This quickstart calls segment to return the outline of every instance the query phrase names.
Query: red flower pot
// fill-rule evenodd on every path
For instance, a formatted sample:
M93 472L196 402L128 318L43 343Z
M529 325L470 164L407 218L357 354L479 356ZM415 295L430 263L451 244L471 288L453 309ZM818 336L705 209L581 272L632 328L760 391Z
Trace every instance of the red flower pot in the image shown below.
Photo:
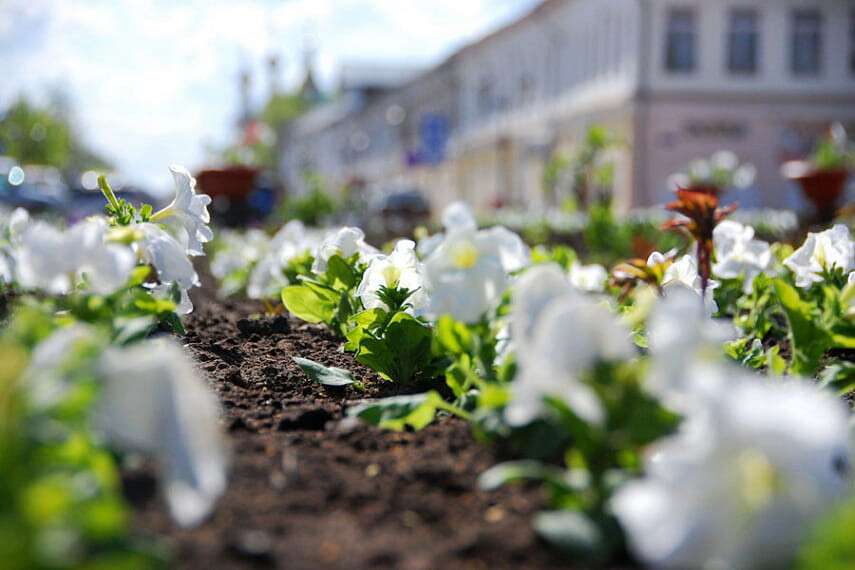
M200 172L196 176L201 192L208 194L214 198L222 196L234 201L242 201L251 193L253 184L258 171L254 168L243 166L232 166L219 169L207 169Z
M799 184L804 194L815 206L821 223L832 220L838 203L844 192L849 174L846 169L824 170L816 170L810 162L800 161L792 161L784 164L782 171L785 177Z

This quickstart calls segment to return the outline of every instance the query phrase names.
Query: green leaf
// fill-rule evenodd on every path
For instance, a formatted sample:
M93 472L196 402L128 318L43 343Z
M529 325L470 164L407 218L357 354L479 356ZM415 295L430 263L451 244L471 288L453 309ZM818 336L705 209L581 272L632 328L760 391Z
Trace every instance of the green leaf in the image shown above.
M134 268L131 273L131 277L129 282L129 286L134 287L138 286L143 284L150 274L151 270L151 266L145 265L143 266L139 266Z
M431 330L425 325L405 313L397 313L388 326L383 339L363 338L357 360L373 369L384 377L395 382L407 383L414 379L417 373L428 368L431 362Z
M443 407L444 403L440 395L434 391L413 395L397 396L360 404L347 410L347 416L356 417L370 424L386 429L400 431L409 426L416 430L420 430L432 422L438 409Z
M314 288L305 284L284 287L281 294L283 304L290 313L301 320L311 323L330 323L335 314L339 300L338 293ZM332 293L332 297L328 293Z
M481 474L478 479L478 486L485 491L493 491L508 484L529 480L538 481L554 481L563 483L562 479L564 471L556 467L535 460L522 460L520 461L511 461L497 464Z
M292 360L298 364L306 375L314 381L323 385L339 387L353 384L354 381L351 372L345 369L334 367L328 367L312 360L298 357L292 357Z
M354 268L347 263L342 257L335 255L328 260L326 274L332 287L340 291L347 291L354 288L357 284L357 273Z
M472 346L472 335L466 325L456 321L451 317L446 315L442 317L437 321L435 329L436 338L443 348L455 355L469 352Z
M793 356L791 364L791 372L806 376L814 376L819 366L820 360L826 351L833 345L833 341L829 333L818 325L814 318L813 305L801 299L797 290L782 279L775 279L773 284L778 299L786 314L789 325L789 334L792 346Z
M600 553L603 547L603 537L599 528L591 519L581 512L561 510L563 511L544 511L537 514L534 519L533 526L536 532L549 543L572 556L592 557Z

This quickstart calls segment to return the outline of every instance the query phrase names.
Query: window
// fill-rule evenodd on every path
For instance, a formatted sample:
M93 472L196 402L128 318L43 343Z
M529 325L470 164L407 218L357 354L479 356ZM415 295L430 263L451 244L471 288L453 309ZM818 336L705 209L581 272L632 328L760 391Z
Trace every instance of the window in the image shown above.
M815 9L798 9L793 12L792 19L792 45L791 64L793 73L797 75L815 75L820 72L822 55L822 26L823 22L821 13Z
M850 48L849 46L850 53L849 62L850 72L855 75L855 8L854 6L850 12L849 25L849 40Z
M758 15L755 9L734 9L730 15L730 26L728 36L728 68L730 72L748 74L757 72L758 62L758 48L759 44Z
M696 50L697 36L695 11L689 8L676 8L671 10L668 17L666 51L666 70L674 72L689 72L694 71L696 64Z
M477 102L478 108L478 115L482 117L492 114L495 108L495 98L494 94L493 81L491 77L487 76L481 78L478 88Z

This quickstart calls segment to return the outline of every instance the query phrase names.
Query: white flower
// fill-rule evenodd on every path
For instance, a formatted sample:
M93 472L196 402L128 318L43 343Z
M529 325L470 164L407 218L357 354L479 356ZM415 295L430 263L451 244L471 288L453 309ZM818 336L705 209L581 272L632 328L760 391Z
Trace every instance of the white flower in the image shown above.
M528 346L532 341L535 326L540 320L546 307L555 300L573 292L572 287L566 274L558 265L551 263L532 267L523 273L514 285L510 314L511 322L510 331L514 344L518 347L520 352L525 353Z
M841 223L832 228L819 233L809 233L803 245L784 261L784 265L791 269L795 275L795 282L798 287L807 288L815 283L819 283L823 281L822 273L835 267L846 273L855 269L855 244L850 237L849 230Z
M418 261L415 252L415 243L410 240L400 240L396 244L393 252L387 256L381 255L373 258L365 272L356 292L366 310L375 308L388 309L386 305L378 296L381 287L407 289L412 292L407 302L413 307L407 311L418 315L426 308L429 301L427 281L423 264Z
M361 261L368 261L378 251L364 241L365 235L361 229L354 227L343 227L323 240L315 253L315 259L311 270L317 274L324 273L327 268L327 263L330 258L336 255L346 259L358 254Z
M709 180L712 174L712 167L709 161L702 159L695 159L689 165L689 174L692 180L701 182Z
M3 251L0 251L0 283L7 284L11 284L14 280L12 266L11 262L8 259Z
M731 151L726 150L722 150L713 154L710 158L710 163L714 169L730 171L736 169L739 164L739 160L736 154Z
M514 291L511 328L516 346L519 372L511 387L512 399L505 412L506 419L512 425L523 425L532 421L542 412L544 396L561 398L581 418L592 423L600 423L604 420L602 406L594 391L580 380L580 375L598 361L612 361L632 358L635 354L630 338L630 333L605 306L579 294L570 288L566 278L556 265L533 267L522 276Z
M616 493L611 506L627 534L631 548L646 565L663 568L787 568L798 547L817 519L841 501L851 490L852 450L849 438L849 413L842 401L803 382L766 383L751 375L723 393L705 414L691 417L677 435L661 442L646 461L646 478L628 483Z
M772 253L769 244L760 240L754 239L754 228L726 219L715 227L713 234L714 247L717 259L713 267L713 273L722 278L729 279L744 277L744 292L750 292L753 281L756 276L769 270L772 263Z
M284 270L290 260L299 255L313 249L311 239L301 221L294 220L289 222L279 230L270 243L269 249L252 270L247 286L247 295L253 299L266 299L278 297L283 287L290 283L284 274Z
M580 291L599 293L604 292L606 282L608 278L608 274L606 270L603 266L597 264L587 265L583 265L577 262L572 265L569 274L571 284Z
M240 270L258 261L267 250L270 241L268 237L263 231L256 229L250 229L244 233L231 230L222 231L219 237L222 242L222 247L218 249L211 259L210 267L212 275L220 281L236 271Z
M733 174L733 185L737 188L743 189L751 187L754 183L757 175L757 168L752 164L746 163L736 169Z
M672 263L666 270L662 283L663 292L666 296L671 292L680 288L685 288L695 292L699 298L702 294L702 280L699 274L695 257L690 255L685 255ZM719 282L709 279L707 286L706 293L704 297L704 307L710 316L717 311L717 305L714 299L713 290L719 286ZM647 261L650 266L665 261L662 255L655 251Z
M142 239L138 244L142 257L156 269L159 280L163 283L175 283L182 289L188 289L199 284L199 279L187 254L186 249L169 234L158 226L150 223L146 223L135 226L142 232Z
M207 207L211 202L210 196L203 194L196 194L196 181L184 167L174 165L170 167L175 184L175 198L171 204L151 217L151 221L163 223L175 233L176 237L184 246L188 254L196 256L204 255L202 244L210 241L213 237L213 233L209 227L210 217Z
M528 250L517 235L502 227L479 231L462 229L447 233L442 242L424 262L431 289L430 312L435 318L448 313L461 322L474 323L497 306L510 280L510 273L523 267L528 261Z
M19 245L22 234L30 224L30 217L28 211L22 208L16 208L9 217L7 226L8 230L9 241L14 245Z
M459 231L475 231L478 227L474 214L469 206L463 202L458 201L450 203L443 211L442 218L442 223L446 233L438 233L424 238L419 241L417 248L418 254L423 258L428 257L444 240L447 233L451 233Z
M176 303L175 314L183 316L191 313L194 308L187 289L178 288L178 293L179 297L177 303L173 297L173 287L177 286L166 282L153 285L144 285L155 298L172 301Z
M198 524L206 517L225 488L226 455L218 424L219 408L216 398L202 379L196 375L192 363L174 340L158 339L122 349L109 348L101 358L99 370L103 385L97 416L97 424L116 445L126 449L154 455L158 459L165 482L165 493L172 515L179 524L186 526Z
M98 346L104 339L99 338L97 331L90 324L76 323L72 325L58 329L37 344L32 353L25 377L31 403L38 407L45 408L53 406L61 402L71 385L63 366L70 359L81 355L79 351L94 346Z
M716 393L728 379L728 375L716 373L720 367L711 372L709 364L720 360L722 352L722 344L735 336L735 330L728 321L711 319L700 304L697 295L687 288L677 288L658 301L648 321L648 343L652 359L652 368L647 380L647 388L674 409L683 412L690 411L700 404L704 404L709 396Z
M134 253L126 246L105 242L107 227L102 219L89 219L65 231L41 222L30 223L21 235L17 261L18 280L23 287L38 289L54 294L65 294L70 292L80 280L84 279L88 290L105 295L113 293L126 284L135 265Z
M472 231L477 230L477 222L471 208L464 202L457 201L450 204L444 209L442 216L442 223L446 232L463 231Z

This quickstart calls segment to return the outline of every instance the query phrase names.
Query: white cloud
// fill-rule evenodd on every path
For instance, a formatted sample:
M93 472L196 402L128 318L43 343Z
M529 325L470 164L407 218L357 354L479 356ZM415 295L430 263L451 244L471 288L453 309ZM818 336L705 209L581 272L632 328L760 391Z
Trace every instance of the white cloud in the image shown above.
M283 84L295 84L302 70L300 54L308 33L313 37L322 84L333 85L336 67L351 60L431 61L528 6L536 0L320 0L188 0L183 2L134 0L123 1L3 0L0 4L0 68L7 72L0 86L0 106L21 92L37 96L57 84L68 92L87 140L99 151L113 159L129 179L164 188L169 184L167 165L177 161L196 168L204 163L203 142L225 142L232 133L238 102L237 74L242 63L254 68L256 97L261 97L267 89L263 58L273 50L283 58Z

